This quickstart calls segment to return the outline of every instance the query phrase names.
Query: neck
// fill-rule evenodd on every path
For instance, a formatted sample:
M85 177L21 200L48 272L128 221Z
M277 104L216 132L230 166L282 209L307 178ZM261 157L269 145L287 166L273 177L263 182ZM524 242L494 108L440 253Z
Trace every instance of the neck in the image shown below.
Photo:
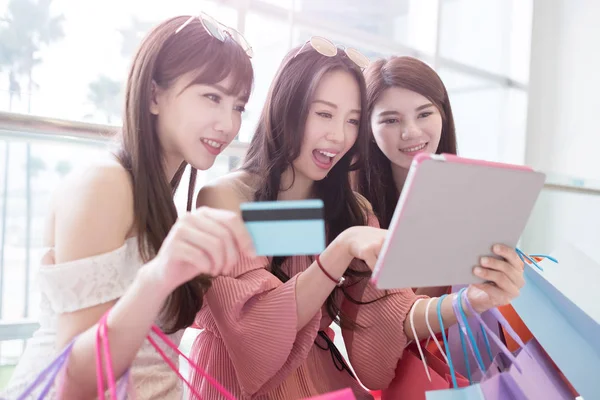
M288 168L282 175L281 179L280 190L278 194L278 200L303 200L308 199L312 196L313 192L314 181L313 181L299 173L293 174L292 169Z
M163 166L168 182L171 182L175 174L183 161L182 157L177 155L166 153L164 156Z
M392 164L392 173L393 177L398 193L400 193L405 183L408 172L408 169Z

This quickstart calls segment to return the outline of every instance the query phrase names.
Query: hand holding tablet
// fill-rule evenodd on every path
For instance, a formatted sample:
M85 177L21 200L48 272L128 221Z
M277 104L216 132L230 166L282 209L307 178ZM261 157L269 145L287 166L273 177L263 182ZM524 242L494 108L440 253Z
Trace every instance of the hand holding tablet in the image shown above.
M415 157L390 225L389 233L383 246L372 278L378 288L385 289L415 287L446 286L457 284L481 283L486 281L473 275L473 268L480 265L481 257L488 256L493 259L502 258L492 252L492 245L503 244L511 248L516 246L544 183L545 175L526 167L465 159L451 155L420 154Z

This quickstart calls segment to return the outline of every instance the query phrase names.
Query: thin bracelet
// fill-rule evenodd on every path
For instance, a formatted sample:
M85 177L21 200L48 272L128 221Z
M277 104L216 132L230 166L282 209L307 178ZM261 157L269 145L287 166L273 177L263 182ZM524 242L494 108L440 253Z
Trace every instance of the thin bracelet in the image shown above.
M316 255L315 259L317 264L324 274L339 287L344 283L345 279L344 275L338 279L336 279L329 273L328 273L322 265L320 261L320 255Z

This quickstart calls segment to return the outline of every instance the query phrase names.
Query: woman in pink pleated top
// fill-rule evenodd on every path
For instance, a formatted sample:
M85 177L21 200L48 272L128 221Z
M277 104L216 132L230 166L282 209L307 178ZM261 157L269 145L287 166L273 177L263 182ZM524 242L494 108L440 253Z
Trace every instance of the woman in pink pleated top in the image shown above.
M418 297L409 289L383 291L376 289L369 279L387 231L380 228L368 202L350 189L349 172L353 160L362 160L369 135L365 82L361 70L364 61L357 52L341 50L321 38L313 38L302 47L292 50L284 59L273 82L245 161L240 169L201 188L196 204L239 211L241 203L245 201L323 199L328 247L318 256L240 258L231 275L215 277L205 297L205 305L197 315L196 325L203 330L193 344L192 358L239 399L301 399L350 387L358 400L373 398L367 389L385 389L394 377L397 364L409 339L428 335L424 302L419 302L414 309L414 327L410 326L406 317ZM476 285L468 289L468 295L475 309L480 312L509 301L517 295L523 282L522 264L514 252L504 248L498 253L509 261L482 262L484 276L497 285ZM340 324L344 341L355 376L333 344L332 320ZM201 376L192 374L192 384L208 400L223 398ZM442 315L446 327L456 322L449 298L434 301L432 310L440 300ZM439 329L436 316L428 315L434 331Z

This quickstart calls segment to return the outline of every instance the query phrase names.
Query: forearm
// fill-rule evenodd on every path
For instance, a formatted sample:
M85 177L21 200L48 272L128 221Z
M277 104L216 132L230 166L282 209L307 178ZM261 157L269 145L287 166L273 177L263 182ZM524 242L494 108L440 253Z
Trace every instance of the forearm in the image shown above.
M422 295L430 297L438 297L448 292L448 286L444 286L442 287L429 287L419 288L418 287L414 294L421 295Z
M132 285L127 291L116 303L110 312L107 321L108 335L115 379L119 379L131 365L159 313L168 294L158 281L150 275L147 267L142 267ZM66 366L66 372L63 389L63 398L95 398L96 392L96 370L95 355L97 324L80 334L76 340Z
M456 294L452 294L445 297L441 300L439 298L434 299L430 305L427 317L434 333L437 333L441 331L437 311L438 303L441 301L441 313L444 326L445 329L457 323L457 319L453 310L452 303L453 299ZM429 337L429 331L426 322L426 309L428 300L416 303L413 316L414 327L418 338L423 339ZM414 340L413 330L411 328L410 319L408 316L404 322L404 327L405 333L409 340ZM470 314L466 308L465 313L468 317Z
M301 330L314 316L322 307L328 297L334 289L336 285L320 268L316 261L299 275L296 284L297 324L297 331ZM320 256L320 260L322 265L330 275L337 279L342 276L353 259L345 249L343 244L339 241L334 240L323 252Z

